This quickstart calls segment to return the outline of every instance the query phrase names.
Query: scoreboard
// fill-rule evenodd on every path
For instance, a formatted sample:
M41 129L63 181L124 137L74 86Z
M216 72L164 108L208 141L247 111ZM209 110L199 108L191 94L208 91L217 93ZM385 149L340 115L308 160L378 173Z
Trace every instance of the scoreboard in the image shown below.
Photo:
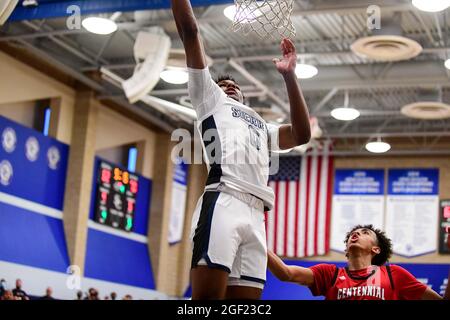
M96 198L95 213L95 221L101 224L107 225L111 227L129 232L133 231L136 197L139 187L139 177L117 166L112 165L104 161L100 161L97 174Z

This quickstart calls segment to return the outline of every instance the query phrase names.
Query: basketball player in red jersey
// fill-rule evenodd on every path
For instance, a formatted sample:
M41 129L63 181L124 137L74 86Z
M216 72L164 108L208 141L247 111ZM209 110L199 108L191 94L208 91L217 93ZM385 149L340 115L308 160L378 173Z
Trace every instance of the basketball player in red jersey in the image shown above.
M283 281L294 282L309 287L314 296L325 296L326 300L428 300L443 299L440 295L419 281L402 267L394 265L385 265L392 254L392 243L380 229L374 229L372 225L357 225L346 236L346 256L349 264L344 268L338 268L332 264L319 264L309 268L305 268L298 266L288 266L277 256L272 252L268 252L268 267L277 278Z

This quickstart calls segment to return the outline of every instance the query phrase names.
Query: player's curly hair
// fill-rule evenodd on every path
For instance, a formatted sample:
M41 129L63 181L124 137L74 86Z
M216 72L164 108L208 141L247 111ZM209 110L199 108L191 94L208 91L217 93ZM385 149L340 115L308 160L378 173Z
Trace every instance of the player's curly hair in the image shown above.
M228 74L223 74L225 75L221 75L215 80L216 84L218 84L222 81L228 80L232 81L237 85L239 85L237 81L230 75ZM246 98L243 92L241 91L244 100L245 102Z
M376 234L377 240L377 244L380 248L380 253L376 255L372 258L372 264L380 266L384 265L389 259L392 255L393 251L392 250L392 241L386 236L385 232L375 228L371 225L358 225L352 228L346 235L344 243L347 244L348 240L350 237L352 232L358 229L364 229L362 228L368 229L372 231Z
M236 80L230 75L228 74L224 74L226 75L220 75L215 82L217 83L215 84L217 84L222 81L229 80L233 81L234 83L238 84Z

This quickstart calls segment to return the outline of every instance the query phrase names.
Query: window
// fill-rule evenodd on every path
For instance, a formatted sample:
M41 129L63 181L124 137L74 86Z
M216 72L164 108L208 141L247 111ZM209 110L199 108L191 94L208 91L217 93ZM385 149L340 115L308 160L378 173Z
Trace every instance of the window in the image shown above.
M128 150L128 165L127 167L130 172L135 172L136 170L137 154L138 152L136 147L135 146L131 146Z
M45 100L41 100L36 103L35 107L33 128L47 136L49 135L49 134L51 115L50 101L47 99Z

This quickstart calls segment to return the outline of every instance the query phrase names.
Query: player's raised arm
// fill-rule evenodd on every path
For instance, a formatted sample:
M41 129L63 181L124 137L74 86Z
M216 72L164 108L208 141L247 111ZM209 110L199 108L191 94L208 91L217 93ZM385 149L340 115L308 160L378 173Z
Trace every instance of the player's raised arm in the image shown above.
M422 296L421 295L421 300L441 300L444 298L430 288L426 288Z
M291 118L291 125L284 125L279 128L279 145L281 149L289 149L299 145L305 144L310 141L311 132L308 109L302 93L297 81L295 70L297 59L296 49L292 41L288 39L282 39L281 46L283 57L282 59L273 59L277 69L284 78L289 98Z
M294 282L303 285L307 286L311 286L314 282L314 278L313 271L309 269L298 266L289 266L284 263L277 255L270 251L268 251L268 266L270 270L279 280L289 282Z
M200 37L198 24L194 15L194 13L189 0L171 0L172 10L179 35L184 45L186 54L187 66L194 69L203 69L207 66L202 42Z

